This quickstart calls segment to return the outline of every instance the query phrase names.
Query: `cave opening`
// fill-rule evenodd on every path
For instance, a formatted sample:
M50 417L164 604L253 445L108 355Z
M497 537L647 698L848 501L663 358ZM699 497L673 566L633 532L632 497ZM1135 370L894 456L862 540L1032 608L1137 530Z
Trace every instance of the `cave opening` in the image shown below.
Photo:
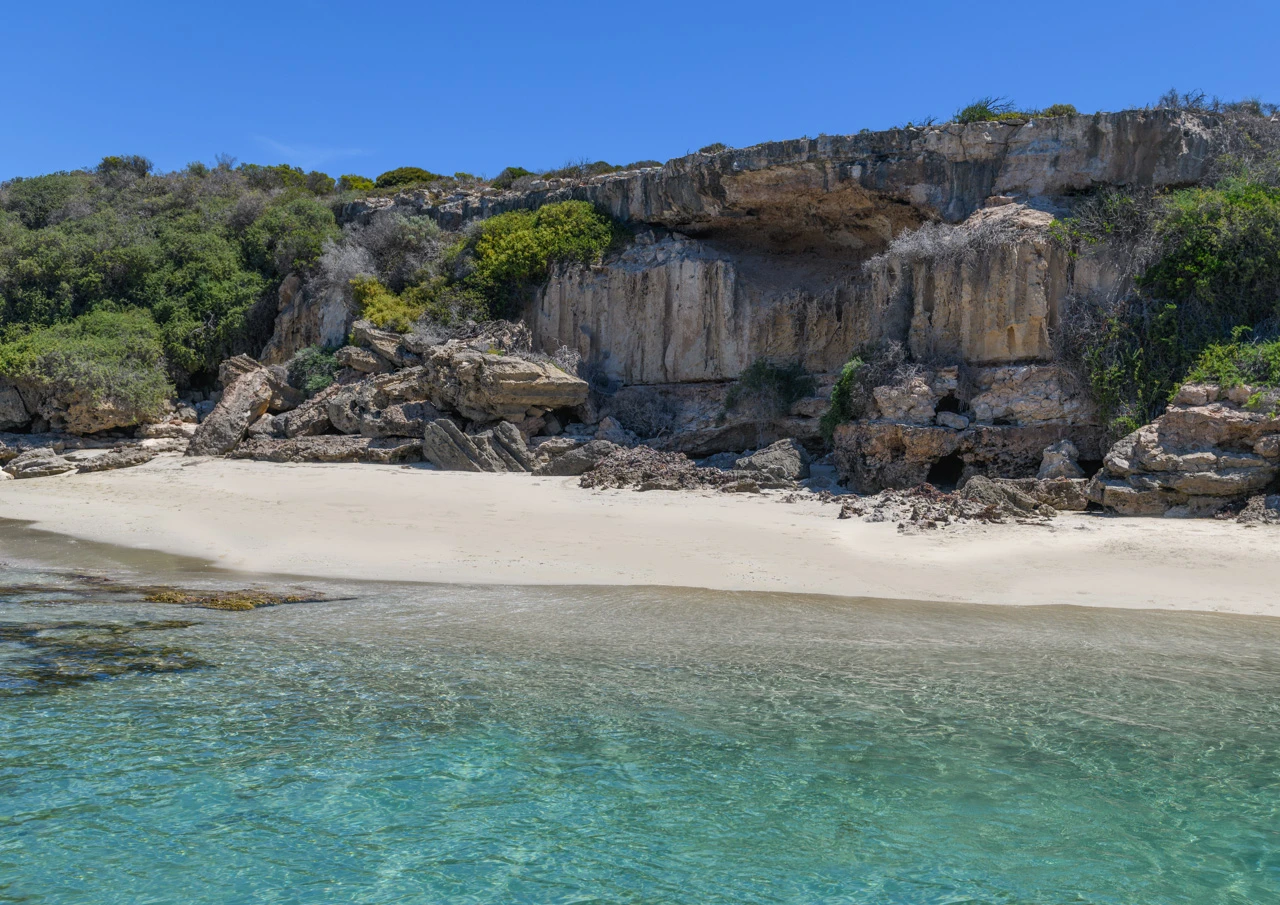
M959 399L954 394L949 394L940 399L935 407L935 412L949 412L958 414L962 412L963 407Z
M942 457L931 466L926 477L926 482L941 490L954 491L963 473L965 464L962 458L957 454L953 454Z

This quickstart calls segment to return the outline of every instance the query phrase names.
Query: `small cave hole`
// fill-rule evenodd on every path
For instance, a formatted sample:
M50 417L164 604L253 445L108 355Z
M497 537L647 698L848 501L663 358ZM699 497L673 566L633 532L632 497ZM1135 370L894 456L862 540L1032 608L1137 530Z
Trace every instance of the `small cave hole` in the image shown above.
M1103 466L1103 460L1079 459L1078 464L1083 471L1086 478L1091 478L1099 472Z
M949 412L958 414L962 412L963 407L960 401L955 395L949 394L939 400L935 408L936 412Z
M941 458L930 467L926 479L928 483L941 490L954 491L964 471L965 466L962 458L958 455L952 454Z

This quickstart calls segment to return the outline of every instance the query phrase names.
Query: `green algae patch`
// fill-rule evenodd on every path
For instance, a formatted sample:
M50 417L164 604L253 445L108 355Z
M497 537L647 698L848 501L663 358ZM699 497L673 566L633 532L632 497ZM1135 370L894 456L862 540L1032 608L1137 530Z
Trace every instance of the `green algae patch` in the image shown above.
M153 588L145 590L142 596L145 602L164 603L189 607L230 611L246 611L292 603L314 602L324 599L321 595L291 594L281 594L251 590L229 591L195 591L170 588Z

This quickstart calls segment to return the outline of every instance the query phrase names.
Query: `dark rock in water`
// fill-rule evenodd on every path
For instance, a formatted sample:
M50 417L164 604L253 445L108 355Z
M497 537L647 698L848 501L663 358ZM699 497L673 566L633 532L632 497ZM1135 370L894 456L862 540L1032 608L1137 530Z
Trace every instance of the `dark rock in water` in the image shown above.
M190 652L174 647L136 642L131 635L185 628L195 624L187 621L167 620L137 622L129 624L74 622L50 623L0 623L0 641L16 646L19 653L0 661L0 695L48 692L133 673L163 673L183 671L211 665Z
M157 455L154 451L137 447L127 448L121 447L102 455L96 456L79 464L78 473L88 473L132 467L151 461Z

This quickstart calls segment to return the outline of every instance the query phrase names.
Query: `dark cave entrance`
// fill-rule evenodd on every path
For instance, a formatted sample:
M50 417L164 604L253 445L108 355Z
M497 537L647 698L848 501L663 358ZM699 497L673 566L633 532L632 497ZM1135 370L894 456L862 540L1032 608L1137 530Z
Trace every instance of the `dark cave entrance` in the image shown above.
M953 395L947 395L939 400L935 408L935 412L949 412L959 414L962 412L962 406L959 399Z
M940 490L953 491L956 487L964 471L964 461L959 455L953 454L941 458L931 466L926 477L927 482Z

